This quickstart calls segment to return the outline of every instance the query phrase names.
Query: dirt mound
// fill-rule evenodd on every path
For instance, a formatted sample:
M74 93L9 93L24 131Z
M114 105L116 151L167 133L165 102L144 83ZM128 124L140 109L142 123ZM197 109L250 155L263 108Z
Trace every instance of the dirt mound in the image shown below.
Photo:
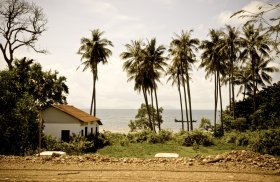
M100 164L104 164L109 165L120 164L143 165L148 165L152 166L157 165L162 165L166 166L175 165L193 166L202 165L215 165L227 168L234 166L240 168L260 168L270 170L280 170L280 160L274 156L268 155L263 155L249 151L241 150L243 151L233 151L226 153L218 155L208 156L196 156L193 158L180 157L178 158L152 158L148 159L130 158L116 158L98 155L96 154L88 154L77 156L73 156L55 155L46 157L40 156L29 156L25 157L13 156L0 156L0 163L3 162L7 163L11 162L26 163L53 164L93 164L91 163Z

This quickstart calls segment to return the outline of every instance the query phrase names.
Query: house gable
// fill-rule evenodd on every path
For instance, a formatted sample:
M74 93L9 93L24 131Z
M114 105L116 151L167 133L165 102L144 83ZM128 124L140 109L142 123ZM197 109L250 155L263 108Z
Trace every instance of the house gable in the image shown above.
M42 117L43 116L44 123L55 123L72 124L80 124L84 123L80 121L76 118L58 109L53 107L50 107L43 111Z

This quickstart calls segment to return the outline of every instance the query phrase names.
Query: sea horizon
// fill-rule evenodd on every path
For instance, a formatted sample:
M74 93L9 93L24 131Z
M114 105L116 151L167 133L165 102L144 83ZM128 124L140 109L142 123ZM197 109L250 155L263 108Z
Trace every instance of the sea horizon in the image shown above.
M100 126L99 131L101 132L106 131L124 133L128 133L130 130L128 126L130 120L135 120L135 117L138 111L138 109L97 109L96 112L97 117L100 118L103 125ZM176 124L175 119L180 120L181 116L181 110L179 109L164 109L162 115L163 121L162 125L162 129L165 129L170 130L176 132L180 131L182 127L182 123L177 123ZM197 122L193 123L194 129L198 128L201 120L204 117L210 119L211 123L213 123L214 115L214 110L200 109L195 109L197 110L192 110L193 120L197 120L195 121ZM90 109L82 109L86 112L87 112L88 114ZM187 125L185 122L184 125L185 130L187 129ZM184 119L186 118L184 114Z

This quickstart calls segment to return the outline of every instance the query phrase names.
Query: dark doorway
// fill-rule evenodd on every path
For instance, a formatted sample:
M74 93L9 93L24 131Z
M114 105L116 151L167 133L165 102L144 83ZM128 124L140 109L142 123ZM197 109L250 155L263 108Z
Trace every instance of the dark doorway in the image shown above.
M88 128L86 126L85 128L85 136L87 136L88 132Z
M70 140L70 130L61 130L61 140L65 142L69 142Z

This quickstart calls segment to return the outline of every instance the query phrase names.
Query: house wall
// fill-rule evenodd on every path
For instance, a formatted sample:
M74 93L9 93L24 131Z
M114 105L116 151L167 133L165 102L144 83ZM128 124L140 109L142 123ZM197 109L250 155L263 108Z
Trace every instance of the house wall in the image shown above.
M89 123L85 123L81 122L77 119L76 118L57 109L52 107L49 108L42 112L42 117L44 122L44 126L43 130L44 134L54 136L60 139L61 139L61 131L64 130L70 130L70 134L74 133L77 134L81 134L85 135L85 127L87 127L88 132L88 136L91 132L91 127L94 135L95 133L96 135L96 127L98 132L99 132L99 126L97 122Z

